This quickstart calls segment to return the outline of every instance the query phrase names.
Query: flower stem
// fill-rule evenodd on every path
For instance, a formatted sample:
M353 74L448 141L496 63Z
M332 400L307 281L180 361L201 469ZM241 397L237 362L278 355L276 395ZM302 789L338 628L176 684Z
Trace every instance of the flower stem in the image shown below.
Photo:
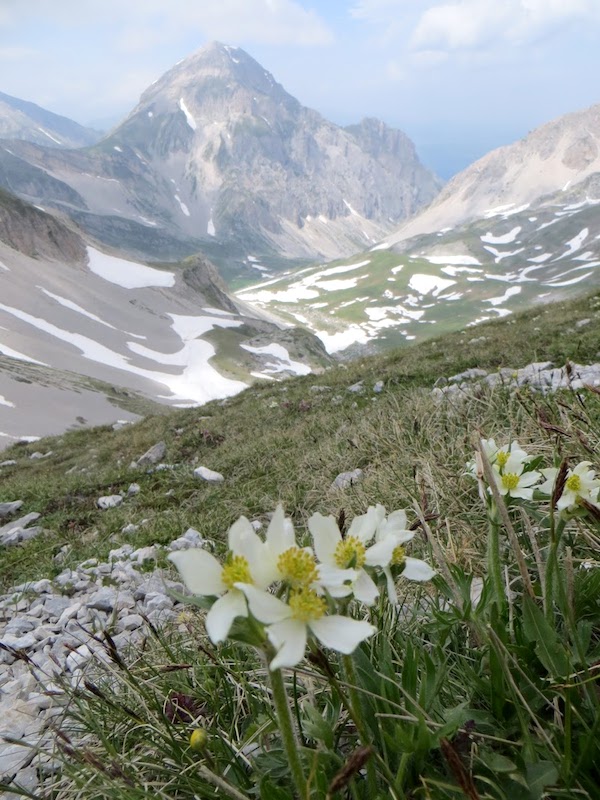
M488 574L491 579L495 598L499 609L503 609L505 602L505 597L504 584L502 578L502 568L500 556L500 542L499 535L500 527L495 507L493 505L489 512L489 525L487 563L488 569Z
M565 520L560 520L557 526L555 520L554 510L551 510L550 521L550 544L548 556L545 568L545 576L544 595L546 603L546 614L548 621L552 622L554 614L553 599L554 601L554 588L555 578L558 568L558 551L565 524Z
M306 800L308 796L306 780L299 756L299 744L294 728L288 699L281 670L277 669L270 672L271 684L276 713L284 747L298 795L301 800Z
M353 660L351 655L342 655L342 662L346 680L348 692L349 706L348 710L358 732L362 746L368 746L372 744L372 738L369 734L368 730L364 724L361 706L361 699L357 690L357 678ZM372 759L367 762L367 779L369 787L369 797L375 797L377 793L377 785L376 776Z

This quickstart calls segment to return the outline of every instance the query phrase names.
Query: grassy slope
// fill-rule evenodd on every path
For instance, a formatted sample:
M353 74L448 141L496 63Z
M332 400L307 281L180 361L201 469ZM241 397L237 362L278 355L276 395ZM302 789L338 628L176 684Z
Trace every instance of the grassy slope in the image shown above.
M191 526L218 540L241 513L255 518L272 510L279 499L299 524L313 511L337 513L342 505L349 514L363 511L368 503L383 502L389 509L406 505L426 487L432 487L430 500L452 525L437 529L460 559L477 564L477 544L468 538L477 497L470 482L459 477L471 451L470 438L475 428L504 441L512 434L532 444L551 461L556 435L542 432L537 422L537 407L567 431L561 446L568 455L591 458L598 468L598 420L600 416L600 396L591 393L585 402L596 429L576 428L577 397L566 399L574 413L563 410L554 398L529 397L526 392L511 396L502 392L484 394L459 409L435 407L429 392L436 379L470 368L521 367L532 361L550 360L561 366L567 358L584 364L600 360L600 293L577 301L538 308L515 317L431 340L418 345L331 369L324 374L253 387L229 401L155 416L116 432L107 427L79 431L5 451L2 459L17 459L17 466L0 468L0 501L25 500L22 512L38 511L47 534L22 546L0 551L0 585L6 587L31 579L48 577L91 556L104 556L125 539L136 545L170 541ZM152 473L128 468L129 463L161 438L168 444L166 461L177 468ZM94 507L97 497L125 490L132 481L140 482L142 492L116 509L101 513ZM358 467L365 469L365 481L345 493L329 488L337 473ZM225 474L225 483L213 486L193 478L192 467L202 464ZM125 523L149 520L135 535L126 537L119 532ZM53 456L41 461L27 459L32 451L53 450ZM346 389L360 379L368 390L357 396ZM60 567L52 559L65 544L68 549ZM384 392L375 395L370 388L379 380L386 382ZM310 392L314 384L330 386L328 391ZM595 458L581 443L580 432L595 453ZM585 318L592 322L578 329L574 322Z

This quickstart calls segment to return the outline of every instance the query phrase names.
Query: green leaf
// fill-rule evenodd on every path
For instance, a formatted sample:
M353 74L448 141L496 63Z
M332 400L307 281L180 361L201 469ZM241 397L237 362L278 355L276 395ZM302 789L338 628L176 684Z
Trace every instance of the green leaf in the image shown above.
M303 729L306 735L314 740L323 742L328 749L333 749L334 741L334 732L332 727L323 717L317 708L310 704L306 704L303 709L308 719L303 725Z
M547 671L554 677L563 677L571 672L566 649L559 641L556 631L547 621L542 611L529 597L525 595L523 603L523 630L529 641L534 643L537 656Z
M515 763L501 754L493 752L488 752L490 753L481 754L481 759L494 773L510 773L518 771Z
M191 595L185 595L172 589L169 589L167 594L178 602L187 605L191 605L206 610L210 610L215 601L214 597Z
M542 795L546 787L555 784L558 779L558 771L552 763L547 761L542 761L535 764L529 765L526 770L527 778L532 800L541 800Z

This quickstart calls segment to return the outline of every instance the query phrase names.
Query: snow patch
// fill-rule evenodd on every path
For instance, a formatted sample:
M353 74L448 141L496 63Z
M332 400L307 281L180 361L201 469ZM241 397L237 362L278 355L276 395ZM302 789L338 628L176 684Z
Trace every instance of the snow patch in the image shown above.
M178 202L182 212L183 212L185 216L189 217L190 213L188 208L186 204L182 202L178 194L173 195L177 201Z
M179 101L179 108L184 114L186 118L188 124L191 129L195 131L197 128L197 124L193 116L187 107L182 96Z
M500 306L505 302L511 297L520 293L521 293L521 287L515 286L507 288L503 296L499 297L485 299L483 302L489 303L494 306Z
M459 255L455 256L425 256L425 259L432 264L439 265L473 265L480 266L481 262L472 256L466 255Z
M348 208L352 215L357 216L361 216L344 198L343 201L344 205Z
M150 287L171 287L175 285L175 273L160 270L103 253L89 246L87 250L88 256L88 265L91 271L103 279L127 289L132 289Z
M96 315L87 311L77 304L67 299L53 293L38 285L36 288L40 289L45 294L59 303L59 304L93 320L113 330L117 330L114 326L106 322Z
M411 276L408 286L423 296L432 291L434 297L443 291L456 283L456 281L446 279L436 276L416 273Z
M589 229L586 227L576 236L571 240L565 243L565 246L568 248L566 252L560 256L557 260L560 260L568 257L580 249L583 243L589 234Z
M57 144L61 145L63 143L58 139L57 139L44 129L38 126L38 130L50 139Z
M481 241L490 244L508 244L514 242L522 229L520 226L514 228L506 234L497 236L489 232L480 237Z
M354 344L366 344L369 340L369 334L358 325L354 324L349 326L346 330L332 334L324 331L313 331L318 338L322 341L328 353L331 354L341 351Z
M573 285L578 283L586 279L591 276L594 272L589 272L577 277L570 280L559 282L553 282L545 284L545 285L550 287L557 288Z
M254 354L261 355L271 355L278 361L274 362L269 362L264 365L264 371L270 374L275 374L281 372L292 372L296 375L306 375L312 373L309 366L300 362L292 360L287 349L281 345L276 343L272 343L267 345L259 347L255 347L244 344L239 345L244 349Z
M17 360L23 361L40 365L46 367L50 366L45 363L30 357L5 345L0 342L0 355L13 358Z

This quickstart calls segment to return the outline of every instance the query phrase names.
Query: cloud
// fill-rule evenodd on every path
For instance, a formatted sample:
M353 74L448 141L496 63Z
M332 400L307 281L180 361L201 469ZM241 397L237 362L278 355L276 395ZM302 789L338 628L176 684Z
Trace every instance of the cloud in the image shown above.
M350 9L351 16L388 29L392 27L395 31L408 26L411 31L409 42L412 51L419 53L470 51L482 50L504 45L525 45L551 35L558 35L567 25L581 21L600 25L600 5L598 0L451 0L444 2L433 0L357 0Z
M324 45L333 41L333 34L323 19L313 10L308 10L295 0L220 0L216 2L201 0L171 0L168 4L160 0L87 0L82 11L82 0L59 0L51 4L46 0L32 0L18 5L15 0L3 0L11 9L5 20L0 8L0 25L24 25L34 16L38 23L46 19L52 24L62 24L69 28L91 30L96 26L111 27L115 33L115 41L123 46L124 50L137 51L154 48L158 43L178 41L195 32L200 41L212 38L257 43L309 45Z
M28 47L11 46L7 47L0 47L0 61L20 61L33 58L39 54L35 49Z

